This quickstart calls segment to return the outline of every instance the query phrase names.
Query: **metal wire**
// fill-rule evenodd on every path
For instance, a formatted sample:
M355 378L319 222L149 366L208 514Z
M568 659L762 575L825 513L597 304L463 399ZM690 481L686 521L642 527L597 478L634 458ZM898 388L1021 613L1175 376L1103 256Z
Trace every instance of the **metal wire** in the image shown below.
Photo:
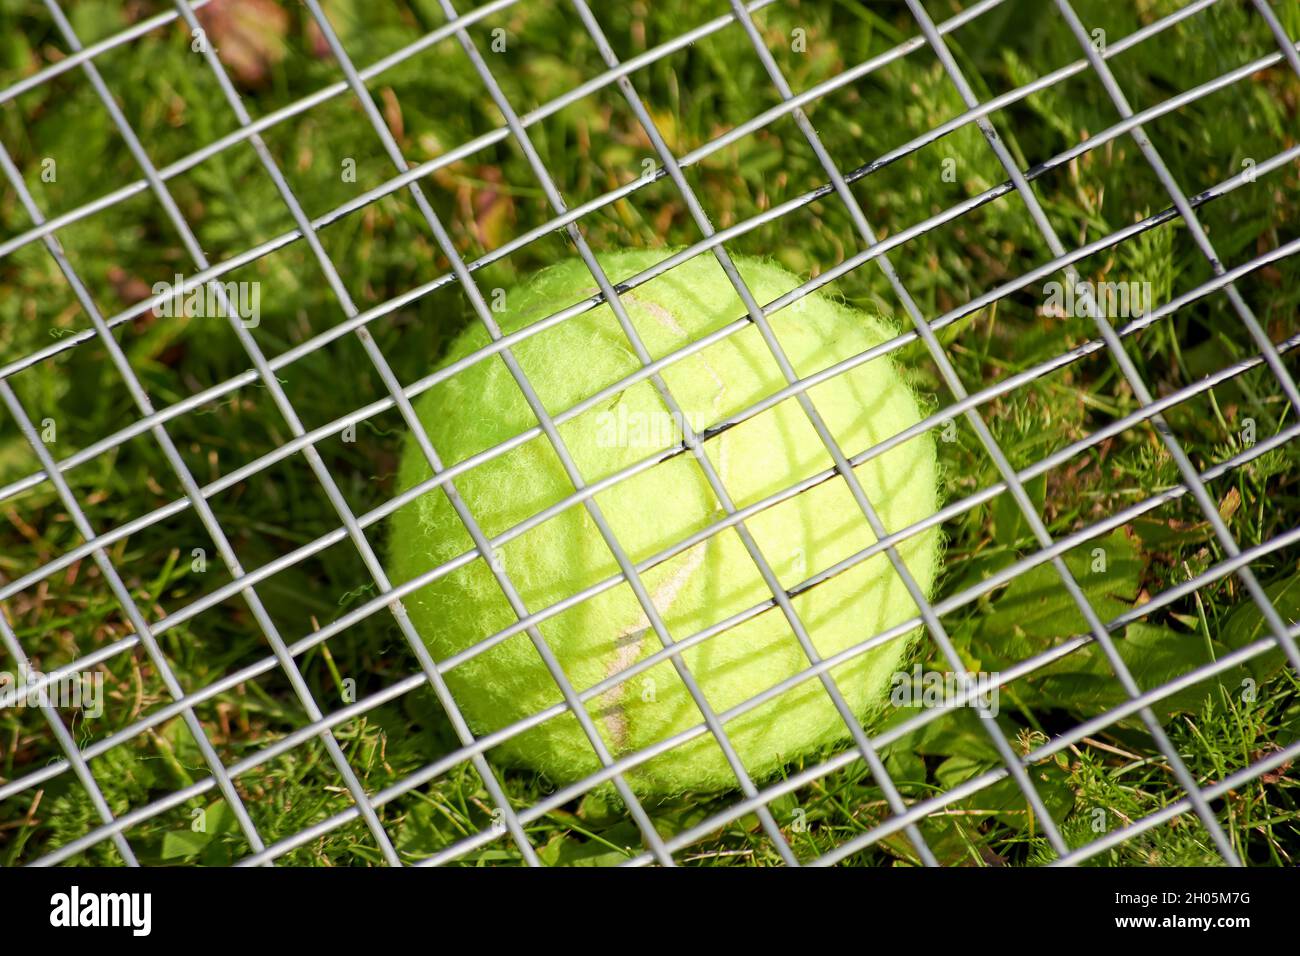
M175 21L201 30L195 11L210 0L175 0L175 8L83 48L57 0L43 0L71 54L0 91L0 105L75 69L84 73L131 151L142 178L47 219L1 143L0 166L31 219L32 227L0 242L0 260L39 240L54 259L93 326L0 365L0 397L40 463L39 469L0 488L0 502L50 482L84 541L0 586L2 603L86 558L96 561L134 632L37 678L13 629L0 612L0 642L17 663L22 683L0 697L0 707L143 645L171 697L107 738L80 745L48 704L41 712L65 757L0 785L0 800L14 799L70 771L89 795L100 824L31 863L54 865L109 839L129 866L139 862L128 841L129 829L215 789L227 800L251 852L239 864L264 864L359 819L389 865L402 862L378 810L468 762L481 778L524 862L541 864L526 827L602 782L614 783L647 847L630 865L673 864L678 850L748 814L756 815L774 851L789 865L837 863L897 832L905 834L923 864L938 862L917 824L1002 780L1013 780L1062 864L1081 862L1182 813L1195 813L1228 865L1242 862L1208 803L1300 754L1300 742L1278 750L1210 786L1199 786L1151 708L1187 687L1279 648L1300 673L1299 629L1279 615L1250 565L1300 541L1300 528L1244 549L1234 540L1206 486L1300 437L1295 425L1199 472L1162 413L1254 369L1268 368L1293 408L1300 408L1300 391L1282 360L1300 336L1273 343L1234 283L1300 251L1297 239L1236 265L1220 261L1196 210L1300 158L1293 146L1194 196L1184 194L1143 125L1268 68L1300 69L1300 53L1265 0L1251 0L1279 49L1141 111L1133 110L1107 62L1214 7L1220 0L1198 0L1099 50L1068 0L1055 0L1056 15L1080 43L1080 59L981 103L945 37L1003 4L982 0L937 25L919 0L906 0L919 32L893 48L796 95L764 43L753 16L777 0L730 1L731 10L629 60L620 61L587 0L570 2L608 69L527 113L518 114L467 29L520 0L494 0L466 13L438 0L447 23L367 67L357 69L317 0L305 3L345 78L255 120L213 50L202 53L240 128L163 167L156 167L95 66L96 59ZM1089 628L996 675L1001 687L1094 644L1101 649L1128 700L1019 754L992 720L979 721L1003 764L925 800L908 803L888 775L879 751L962 705L988 713L971 692L873 735L862 729L830 670L922 626L953 673L972 678L941 619L1038 567L1052 567ZM970 392L935 333L1053 274L1079 281L1075 263L1174 220L1184 224L1215 277L1116 329L1084 290L1079 295L1099 337ZM681 443L590 483L569 456L557 428L634 384L649 381L670 411L681 412L660 371L752 324L787 380L783 389L697 431L686 425ZM573 506L586 509L619 565L617 574L545 608L526 607L504 569L488 561L518 620L447 660L434 661L400 601ZM1033 766L1122 719L1139 717L1185 794L1180 801L1072 850L1032 783ZM1051 259L928 320L890 262L888 253L1001 197L1019 195L1050 251ZM1108 622L1102 619L1064 561L1064 554L1186 494L1192 496L1227 559ZM723 29L745 34L781 102L681 156L674 156L637 87L641 70ZM850 171L840 171L802 108L922 49L937 57L966 111ZM104 317L58 244L58 231L148 192L163 207L196 266L183 286ZM416 166L409 165L367 89L367 82L443 41L455 39L505 120L502 126ZM156 408L111 330L154 309L164 297L208 287L254 368L162 408ZM1133 391L1139 409L1017 471L999 445L980 411L996 399L1092 355L1110 356ZM309 219L260 135L344 93L356 98L396 174L335 209ZM1266 636L1156 688L1141 690L1116 648L1113 633L1229 575L1238 577L1266 624ZM1178 469L1180 482L1058 540L1049 535L1025 484L1128 429L1150 423ZM505 140L519 146L551 208L550 220L466 262L421 190L421 179ZM528 133L537 123L609 86L616 86L656 151L655 173L568 208ZM888 532L852 469L959 415L968 422L1001 478L906 528ZM316 233L404 188L411 195L452 271L368 309L358 309ZM891 340L810 376L798 377L770 327L770 317L869 261L880 267L913 326ZM923 344L953 399L915 425L867 449L841 449L812 402L811 387L917 341ZM1061 243L1033 189L1035 180L1122 136L1132 136L1172 205L1073 250ZM93 339L105 348L139 411L139 419L55 461L9 383L13 376ZM296 227L220 262L210 263L166 183L240 143L251 143ZM723 228L713 225L683 171L785 116L792 117L826 175L826 184ZM980 131L1008 180L881 239L849 187L946 136L972 126ZM340 522L338 527L257 568L243 569L208 501L221 492L300 454L306 460ZM320 265L344 319L280 355L267 357L226 300L219 277L302 240ZM736 530L772 596L692 635L670 634L639 578L645 572L727 528ZM895 549L899 543L1005 495L1010 496L1038 543L1037 551L941 601L928 599ZM877 541L788 589L781 585L747 530L745 521L828 480L844 480ZM834 194L854 223L862 250L770 303L758 303L733 264L725 243ZM419 425L411 400L475 363L503 359L538 421L520 435L445 467ZM838 710L853 745L830 759L762 788L749 777L727 734L727 723L809 680L817 680ZM595 495L680 454L695 459L723 509L717 521L648 558L633 562L603 517ZM605 303L612 309L641 368L565 410L547 412L512 354L513 346ZM736 507L705 452L704 444L788 398L799 404L834 466L745 507ZM113 544L192 509L210 534L232 579L150 623L125 586L110 556ZM715 257L747 309L733 323L656 360L642 344L618 296L702 253ZM1171 393L1155 398L1126 351L1126 341L1193 303L1223 292L1257 353ZM368 794L334 735L335 728L428 686L453 724L460 747L381 791ZM572 686L537 625L597 594L627 584L664 647L590 688ZM598 292L516 332L502 334L472 274L559 229L566 233L592 273ZM791 599L881 553L888 558L916 604L917 615L828 658L821 658ZM483 737L474 737L444 680L445 673L521 632L531 639L563 694L563 702ZM809 661L801 672L720 713L707 702L682 652L770 610L782 614ZM176 450L166 426L219 398L254 384L267 390L292 437L253 461L200 486ZM702 236L698 242L614 286L584 236L584 218L662 180L669 180ZM321 741L353 802L347 809L267 845L234 784L240 776L311 741ZM433 477L360 515L353 513L315 444L396 408L429 463ZM403 387L366 326L451 284L459 284L491 338L490 345ZM722 810L669 839L661 835L623 775L659 754L708 734L734 770L740 794ZM312 696L296 659L387 608L421 669L378 692L326 714ZM455 478L538 437L550 443L573 484L573 493L515 526L488 537L455 491ZM799 860L769 807L774 801L861 760L883 792L889 816L814 860ZM1035 93L1091 71L1115 107L1116 123L1029 169L1019 168L995 130L999 113ZM95 529L63 476L148 432L184 488L184 496L115 528ZM375 595L324 626L290 640L280 634L255 589L343 540L351 542L376 587ZM179 716L196 740L210 775L115 818L88 763ZM665 660L673 666L698 708L701 722L653 746L617 757L608 751L583 704ZM579 721L603 769L526 807L515 807L485 753L504 741L566 713ZM175 678L157 637L238 595L251 610L271 653L204 686L185 690ZM226 766L208 740L194 708L272 671L285 674L309 722ZM390 583L365 532L422 494L447 494L474 546L400 586ZM359 341L387 394L309 431L276 374L348 334ZM452 862L501 837L485 828L420 861L422 866Z

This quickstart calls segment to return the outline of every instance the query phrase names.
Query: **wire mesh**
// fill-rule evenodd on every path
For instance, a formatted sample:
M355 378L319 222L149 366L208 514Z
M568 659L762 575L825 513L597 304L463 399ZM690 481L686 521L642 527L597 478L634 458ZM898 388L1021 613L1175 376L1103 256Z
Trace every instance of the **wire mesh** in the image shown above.
M1177 180L1153 131L1163 118L1266 73L1300 75L1300 48L1267 0L1249 5L1275 49L1137 109L1111 65L1185 31L1192 36L1230 0L1197 0L1103 42L1067 0L1033 16L1077 41L1076 59L993 95L953 49L964 29L1007 12L1004 0L970 3L937 22L922 0L905 0L911 35L797 93L784 73L763 20L785 5L778 0L720 3L708 19L625 59L606 31L606 11L580 0L564 5L605 66L560 95L519 113L509 59L492 56L491 25L527 3L499 0L466 11L437 0L443 21L392 53L359 67L320 0L304 4L315 38L343 78L255 118L222 51L207 41L206 3L185 1L94 41L81 36L59 0L43 1L63 48L45 65L0 81L0 105L74 78L89 84L135 164L139 178L58 213L43 208L9 145L0 144L6 186L28 219L0 242L0 260L28 265L39 242L74 296L84 323L44 345L0 358L0 398L37 467L5 478L0 498L11 509L51 491L81 539L70 548L2 569L0 639L18 680L0 695L6 709L116 661L135 658L159 677L163 693L147 702L110 698L118 728L96 740L74 736L60 707L38 707L59 756L0 776L0 806L29 807L35 795L82 787L94 812L77 833L13 860L54 865L111 844L120 863L139 863L131 838L161 820L183 833L195 808L222 802L239 865L272 864L344 831L377 863L434 865L487 858L542 864L541 827L610 784L628 824L626 864L678 864L694 845L732 827L754 833L768 858L791 865L833 865L885 845L925 866L952 861L925 826L995 791L1028 818L1052 863L1081 864L1170 821L1199 826L1206 846L1229 866L1245 862L1221 805L1235 791L1290 766L1300 742L1289 738L1210 779L1192 769L1161 708L1178 694L1280 651L1285 667L1300 675L1299 627L1256 569L1281 564L1300 536L1286 516L1266 538L1240 543L1212 490L1272 455L1294 455L1297 424L1206 457L1165 417L1252 373L1266 376L1293 412L1300 400L1287 360L1300 341L1292 314L1274 336L1239 287L1300 251L1280 221L1259 229L1254 256L1224 262L1200 219L1203 209L1295 173L1300 147L1279 136L1276 152L1189 196ZM565 454L558 427L643 381L681 411L659 372L745 327L759 328L788 384L752 407L685 436L670 453L695 458L724 507L720 519L662 553L634 561L602 516L597 494L666 460L659 453L591 484ZM746 520L825 481L844 481L877 541L870 548L695 634L670 634L639 576L712 535L739 533L764 577L776 578L746 531ZM518 620L453 658L435 661L401 601L571 507L588 512L620 567L617 577L544 608L527 608L505 569L492 569ZM992 685L1003 693L1089 648L1099 648L1121 701L1064 725L1015 736L981 696L956 618L1039 571L1085 625L997 670ZM466 507L457 508L474 547L406 583L390 581L373 540L383 521L418 496L453 491L457 477L539 436L557 448L574 492L508 531L489 536ZM163 30L184 30L213 85L203 106L233 126L169 163L159 163L98 66ZM1044 768L1120 726L1143 728L1178 796L1084 839L1061 826L1069 813L1044 797ZM723 33L744 38L775 103L691 148L675 142L644 78L647 71ZM1217 559L1111 616L1066 558L1184 498L1194 504ZM1019 203L1046 251L1042 260L1010 262L1004 279L930 314L892 261L997 203ZM59 234L138 201L157 205L182 244L188 277L111 315ZM997 475L909 528L887 529L853 470L917 436L962 421ZM928 55L961 107L877 157L834 155L815 108L898 63ZM770 322L809 294L865 270L878 270L900 310L898 336L804 378L783 357ZM880 357L905 351L930 362L946 393L919 423L869 449L841 448L808 394L817 385ZM505 360L538 421L522 434L473 458L446 466L424 436L411 401L479 361ZM787 399L800 406L834 465L762 501L737 508L703 450L711 438ZM605 303L613 309L642 368L565 410L547 410L512 355L512 347ZM1108 362L1137 407L1026 461L999 439L995 412L1035 383L1094 358ZM471 256L425 192L449 169L499 147L517 151L547 209L544 221ZM382 182L314 216L270 138L337 102L359 111L387 165ZM1149 687L1123 654L1126 630L1167 609L1184 609L1232 578L1259 619L1253 640ZM715 257L747 309L730 324L670 355L654 358L637 339L619 297L696 256ZM467 60L481 87L465 97L486 97L500 118L489 130L416 163L377 84L392 72L453 57ZM664 648L592 687L575 687L546 643L541 624L606 588L629 584ZM130 398L125 423L60 457L13 383L90 348L101 349ZM753 779L728 738L727 724L808 680L821 683L844 719L846 747L768 779ZM768 611L783 616L809 659L804 671L736 706L716 712L694 680L681 652ZM1019 369L990 364L984 381L966 382L952 356L971 319L1063 275L1088 334L1057 332L1052 357ZM630 110L653 167L571 207L538 141L551 118L597 104ZM881 728L863 727L835 685L832 668L921 627L932 658L958 681L951 699ZM408 202L448 268L406 291L367 305L323 236L395 201ZM224 277L302 245L320 270L341 319L272 354L232 301ZM791 599L878 554L887 558L917 605L910 620L823 659ZM202 212L177 201L171 185L249 146L293 225L214 260L200 237ZM1044 517L1040 483L1134 429L1150 428L1170 466L1167 480L1138 488L1130 503L1060 533ZM462 715L445 674L516 634L532 640L559 687L558 703L518 724L477 736ZM210 384L171 382L133 360L132 335L171 299L207 289L249 368ZM1047 182L1129 139L1160 188L1131 223L1070 246L1054 216ZM1115 325L1089 289L1087 263L1178 225L1213 275ZM588 266L598 292L516 332L501 334L478 275L558 234ZM38 673L12 604L73 580L86 560L96 566L128 626ZM728 254L732 246L826 203L847 217L842 256L775 301L757 302ZM878 208L857 185L958 135L972 135L1000 178L941 208L912 208L910 224L873 225ZM821 183L738 219L713 215L704 172L786 121L811 152ZM930 599L895 549L903 541L987 507L1022 523L1031 546ZM239 560L250 528L231 529L213 503L246 483L297 466L328 503L329 531L288 535L292 548L250 567ZM610 751L586 706L614 685L668 660L701 712L693 728L632 754ZM493 338L490 345L405 385L370 329L446 292L459 293ZM699 238L636 277L606 276L586 224L656 190L668 190ZM320 447L392 413L420 442L434 477L362 511L355 507L354 482ZM1227 300L1244 353L1174 388L1148 379L1133 358L1148 331L1216 298ZM195 519L214 546L229 578L166 609L119 570L132 540ZM715 739L736 775L736 790L669 828L625 775L656 755L707 735ZM566 713L579 721L604 769L576 784L521 794L489 754L504 741ZM155 442L182 494L106 528L68 477L108 465L138 441ZM1113 119L1056 155L1021 159L1003 137L1028 99L1085 79L1098 85ZM256 390L278 417L270 450L204 480L204 468L175 437L192 417ZM378 756L358 744L356 726L420 693L431 692L455 739L449 751L385 780L369 773ZM363 575L363 596L309 630L286 632L267 606L282 576L343 548ZM916 787L887 755L963 709L980 715L974 730L996 759L943 786ZM384 616L412 665L366 696L327 702L313 673L361 628ZM94 769L120 748L164 738L179 719L201 760L131 806L112 806ZM354 341L376 386L372 401L323 422L287 385L306 364ZM248 779L304 750L336 774L329 791L344 800L285 828L259 808L276 797ZM439 782L469 774L476 780L479 820L415 851L398 808ZM792 837L791 802L849 772L867 777L880 793L870 813L854 811L810 845ZM239 738L214 717L231 697L266 675L286 682L276 734ZM217 646L177 647L236 602L263 649L251 660L228 660ZM180 680L173 662L197 653L210 664ZM908 104L872 102L889 119Z

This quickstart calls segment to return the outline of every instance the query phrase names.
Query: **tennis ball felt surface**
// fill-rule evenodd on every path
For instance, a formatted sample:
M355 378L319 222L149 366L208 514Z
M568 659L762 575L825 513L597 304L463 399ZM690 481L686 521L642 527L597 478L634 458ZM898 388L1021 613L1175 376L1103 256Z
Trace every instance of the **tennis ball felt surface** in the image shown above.
M672 638L678 642L772 597L736 531L728 528L642 573L642 580ZM594 498L627 554L637 563L725 516L696 459L687 451L600 492ZM876 540L845 482L837 476L745 521L780 582L787 589L872 544ZM603 304L518 343L512 351L549 414L558 414L641 367L612 310ZM792 397L705 442L703 447L738 509L832 466L832 458ZM503 359L493 355L422 394L416 412L445 466L464 460L537 424ZM501 546L494 557L534 613L619 573L618 565L586 509L578 503ZM575 689L582 692L664 647L626 581L543 621L538 627ZM810 666L781 609L772 608L685 650L682 657L715 713L725 711ZM658 359L745 315L743 304L713 256L697 256L620 297L651 357ZM751 324L661 372L687 419L697 431L733 415L787 385L757 328ZM793 605L823 659L917 614L915 606L884 553L793 597ZM680 441L678 426L647 379L558 427L567 449L589 485ZM447 672L447 684L476 734L497 730L563 700L529 635L520 632ZM488 536L498 535L574 492L550 442L540 436L454 478L457 490ZM759 778L792 759L848 735L820 680L814 676L725 724L728 735L751 777ZM669 660L664 660L586 702L593 723L615 758L639 750L701 723L703 717ZM919 421L919 404L888 357L878 357L808 391L846 456L851 456ZM478 560L415 591L404 603L435 658L442 661L517 621L487 562ZM770 317L771 326L799 376L806 376L891 338L895 330L877 318L816 295ZM935 512L938 475L933 438L926 432L861 465L854 472L888 530L899 530ZM390 572L400 583L472 548L472 542L442 490L435 488L397 511L391 521ZM492 757L536 769L557 783L571 782L601 767L574 714L566 712L491 750ZM737 782L716 740L707 731L625 774L634 789L647 795L725 789ZM495 316L506 334L538 321L596 292L595 281L579 259L549 268L506 295L506 312ZM860 655L830 671L849 704L865 720L882 709L913 634ZM736 264L760 305L799 285L797 277L768 262L740 258ZM899 551L921 588L929 593L939 562L939 531L933 528L900 544ZM606 254L599 261L614 284L646 269L670 253L662 251ZM402 490L429 478L433 471L410 437L399 470ZM453 343L444 365L490 343L477 321Z

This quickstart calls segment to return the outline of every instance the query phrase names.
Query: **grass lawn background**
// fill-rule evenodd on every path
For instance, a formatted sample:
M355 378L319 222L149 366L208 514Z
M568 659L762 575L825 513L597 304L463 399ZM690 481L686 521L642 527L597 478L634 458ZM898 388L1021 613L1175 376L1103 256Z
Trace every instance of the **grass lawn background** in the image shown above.
M470 62L452 37L371 78L368 85L408 162L426 162L485 135L492 140L420 181L463 257L483 290L506 287L574 250L555 229L501 257L493 251L554 219L544 193ZM66 212L140 179L139 167L79 68L0 105L0 138L46 217ZM1183 191L1192 196L1296 144L1300 81L1283 63L1144 124ZM239 126L184 28L174 23L94 60L155 165L164 168ZM1297 677L1271 654L1163 703L1164 726L1196 779L1206 786L1300 737ZM1032 767L1034 783L1068 842L1077 847L1177 800L1184 794L1141 722L1126 719ZM743 31L734 23L634 73L631 79L674 154L683 156L781 102ZM889 258L929 321L1053 258L1014 191L907 242ZM856 170L965 110L936 56L925 46L811 102L806 111L840 170ZM1102 619L1111 620L1227 557L1189 494L1072 551L1066 558ZM221 9L206 22L251 115L261 117L343 79L304 6L259 0ZM1113 360L1100 350L979 406L1011 464L1022 469L1140 408ZM104 316L119 314L194 264L155 197L147 190L57 232L64 250ZM570 5L523 2L483 18L469 30L517 113L525 116L606 70L598 51ZM393 164L347 90L264 132L267 144L309 217L320 216L393 178ZM1278 49L1262 18L1249 5L1222 1L1108 62L1135 111L1147 108ZM892 48L919 32L904 3L779 2L753 17L796 94ZM609 84L528 126L531 139L571 209L637 179L655 152L616 86ZM1178 484L1178 470L1148 423L1092 446L1027 486L1056 540ZM410 193L400 189L320 230L320 240L361 311L450 271ZM685 172L716 228L734 226L827 182L817 158L788 114L712 152ZM1006 179L980 131L969 124L857 180L852 190L880 236L896 234ZM1070 250L1165 209L1171 202L1130 137L1121 136L1034 180L1034 190ZM1116 633L1141 686L1151 688L1262 635L1262 622L1238 578L1222 577ZM140 413L98 339L56 353L6 379L34 423L55 422L59 461L137 421ZM1040 282L946 325L938 336L970 393L1097 338L1091 319L1045 314ZM167 180L209 260L217 263L294 227L252 148L242 142ZM339 527L339 519L302 456L292 455L209 499L245 569L254 570ZM46 672L126 637L132 628L93 560L79 560L5 602L3 612L36 668ZM1002 670L1088 628L1047 565L943 618L971 670ZM1081 48L1053 8L1036 0L1009 0L946 38L979 98L985 101L1081 58ZM245 372L251 362L223 319L166 319L144 313L113 332L159 410ZM115 542L109 556L149 621L175 612L230 581L203 526L190 508ZM1150 390L1161 397L1259 352L1221 292L1201 299L1125 340ZM1296 424L1271 370L1257 366L1167 410L1169 425L1200 470ZM1038 864L1055 856L1015 785L1006 779L923 820L919 829L944 864ZM183 460L203 485L289 442L292 433L261 383L238 388L166 422ZM999 725L1021 754L1124 700L1097 647L1004 688ZM294 241L222 277L261 285L257 346L272 358L336 327L345 316L306 243ZM336 727L336 736L368 792L381 791L455 748L431 691L419 690ZM35 241L0 259L0 366L91 327L50 253ZM236 778L241 797L268 843L347 810L352 800L316 738ZM96 531L108 531L182 497L184 489L147 431L63 473ZM378 593L352 543L344 540L269 577L257 590L287 642L329 625ZM1120 116L1090 68L990 117L1023 170L1118 122ZM889 817L884 798L860 760L776 800L771 808L799 859L809 861ZM400 854L416 861L492 825L492 801L473 767L467 763L378 810ZM350 680L361 700L419 670L388 612L375 613L297 661L321 707L337 710ZM1300 169L1294 161L1196 210L1228 268L1294 239L1300 216ZM90 764L114 814L143 806L208 775L190 732L174 718L110 750ZM906 800L931 798L1001 765L971 713L961 710L884 749L885 764ZM306 429L326 425L388 394L360 344L349 332L277 371ZM235 596L166 631L159 641L182 687L193 692L269 653L248 605ZM1240 547L1264 543L1298 524L1297 442L1289 442L1209 485ZM196 707L208 738L228 765L309 723L285 676L274 669ZM1149 283L1159 305L1213 278L1213 269L1177 218L1077 263L1085 279ZM28 862L99 825L94 806L70 771L0 802L0 864ZM772 257L802 276L822 274L862 248L851 217L833 193L727 243L733 252ZM1239 854L1254 864L1290 865L1300 848L1297 779L1288 764L1212 804ZM1038 550L1025 520L1005 494L944 523L948 546L938 599L957 593ZM130 828L126 835L142 862L225 864L250 851L215 790ZM545 863L617 863L644 850L635 824L602 790L529 824L529 838ZM471 312L454 282L387 313L366 326L403 384L424 377ZM355 515L391 498L404 425L392 409L315 444ZM690 244L701 238L671 180L662 178L581 218L580 228L595 250ZM83 542L48 480L0 499L0 585L19 578ZM355 65L366 67L443 25L436 3L333 0L324 6ZM628 60L730 10L721 0L594 5L618 56ZM64 714L83 748L124 728L171 699L140 649L102 662L107 710L97 721ZM67 54L43 3L16 0L0 9L0 90ZM1200 821L1186 813L1092 859L1116 865L1210 864L1219 860ZM1275 343L1299 332L1300 266L1294 256L1248 274L1237 286ZM0 787L63 756L36 709L0 711ZM758 865L780 859L751 814L681 851L680 863ZM951 502L998 482L998 472L966 421L939 448ZM343 866L382 861L370 832L355 819L281 857L283 863ZM1182 6L1171 0L1077 0L1075 10L1112 43ZM170 5L84 0L63 5L84 45L111 35ZM828 284L827 293L910 324L878 264L869 263ZM1300 618L1297 549L1291 545L1251 565L1286 619ZM686 830L737 800L730 793L647 806L665 836ZM39 471L38 460L6 410L0 417L0 489ZM895 354L935 409L953 401L925 347L914 342ZM897 833L848 858L862 865L915 864L915 849ZM9 183L0 184L0 242L33 226ZM552 791L548 782L513 769L501 778L518 809ZM458 857L465 864L518 863L520 850L504 835ZM121 863L107 839L73 861ZM1292 38L1300 37L1300 6L1276 7ZM962 9L957 0L927 0L936 22ZM382 555L384 524L368 535ZM917 662L939 660L926 640Z

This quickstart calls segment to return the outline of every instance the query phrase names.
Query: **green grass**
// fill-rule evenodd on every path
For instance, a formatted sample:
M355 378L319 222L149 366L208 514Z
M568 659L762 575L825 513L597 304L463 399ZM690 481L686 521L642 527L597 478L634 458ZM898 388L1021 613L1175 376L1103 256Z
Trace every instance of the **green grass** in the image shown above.
M84 75L76 69L0 107L0 137L47 216L75 208L141 176ZM1162 704L1159 716L1192 775L1206 786L1300 737L1297 677L1272 654ZM1126 719L1032 767L1033 782L1072 847L1179 800L1182 790L1140 722ZM1277 66L1145 126L1189 196L1294 145L1300 80ZM95 60L156 165L166 165L238 127L213 78L176 25ZM932 320L1051 257L1022 201L1014 192L910 241L890 257L924 316ZM682 156L779 101L742 31L732 26L633 75L669 147ZM1193 499L1184 495L1067 557L1095 609L1107 621L1226 558ZM935 55L922 49L812 103L807 111L835 162L852 170L963 111ZM1014 466L1023 468L1140 407L1114 362L1102 351L982 405L981 413ZM410 162L424 162L503 125L499 112L453 39L371 80L385 118ZM59 240L105 316L120 312L192 265L160 206L147 192L59 231ZM421 183L464 259L475 260L554 217L521 150L507 138L439 169ZM393 166L347 93L268 130L265 139L309 215L318 216L391 178ZM477 23L471 32L520 115L547 103L605 68L568 5L523 4ZM833 77L916 33L903 3L779 2L755 18L796 92ZM1223 2L1109 63L1135 109L1144 109L1277 48L1262 21L1247 5ZM1150 426L1128 429L1028 485L1053 538L1073 533L1179 482L1178 472ZM323 229L321 240L360 309L372 307L450 270L413 201L402 190ZM530 137L571 207L636 178L654 151L617 89L609 86L529 127ZM1210 583L1117 634L1122 654L1146 689L1260 637L1260 618L1237 578ZM1103 236L1170 205L1132 140L1123 136L1034 181L1037 194L1067 249ZM892 235L1006 179L977 129L967 126L861 179L852 189L878 233ZM788 116L710 155L685 173L716 227L731 226L826 182L816 157ZM1097 336L1090 320L1042 315L1043 290L1034 284L947 326L939 336L968 391L982 389ZM7 379L35 423L53 419L59 460L140 418L101 342L92 340ZM214 263L293 227L251 148L240 144L169 180L170 190ZM129 635L131 628L93 561L82 560L7 601L3 611L36 666L47 671ZM340 525L304 459L296 454L211 499L245 569L255 569ZM1087 629L1047 566L943 619L971 670L997 671ZM114 332L158 409L244 372L251 363L223 320L142 317ZM1034 0L1013 0L948 38L978 97L999 95L1080 57L1066 25ZM202 526L190 509L115 543L109 556L150 621L184 607L230 580ZM1154 394L1164 395L1257 352L1224 295L1211 295L1127 340L1130 355ZM1055 856L1015 785L1006 779L923 820L920 829L942 863L1037 865ZM280 28L217 38L255 118L342 78L316 47L305 7L287 4ZM1023 753L1123 700L1095 646L1004 689L999 726ZM1272 371L1257 367L1167 411L1166 419L1199 469L1241 452L1248 420L1261 441L1296 422ZM432 693L424 689L339 726L335 733L364 787L378 792L454 749ZM292 434L259 382L166 423L194 478L204 484L284 444ZM298 241L224 277L262 283L258 347L272 357L336 326L345 317L308 248ZM91 326L45 248L35 242L0 261L0 364ZM323 746L313 741L238 777L239 793L267 841L286 837L352 805ZM777 799L771 808L800 860L811 860L889 818L883 795L860 761ZM179 482L147 432L64 474L95 529L105 532L183 496ZM269 578L257 590L287 642L319 629L377 593L352 544L345 540ZM299 658L302 673L326 712L340 707L348 680L363 699L418 670L390 614L377 613ZM474 770L465 764L379 809L404 859L426 857L493 824L493 804ZM1023 169L1117 122L1119 116L1089 70L992 117ZM1300 215L1300 172L1294 162L1197 210L1223 261L1231 267L1294 238ZM99 757L91 766L114 813L142 806L208 775L184 723L172 719ZM889 746L885 765L908 801L936 796L1001 764L965 710ZM1212 804L1237 851L1252 864L1289 865L1300 851L1300 785L1287 765ZM1209 486L1240 546L1262 544L1298 523L1297 443L1293 441ZM234 597L166 632L160 643L181 685L193 691L268 654L248 606ZM196 708L207 735L227 765L252 754L308 722L286 679L274 670ZM324 425L386 393L367 356L349 334L278 372L306 428ZM528 835L547 864L609 864L642 853L641 834L603 789L536 820ZM83 835L98 819L71 772L0 803L0 864L23 863ZM736 238L732 251L774 257L799 274L820 274L859 250L854 223L834 194ZM1038 550L1023 517L1005 494L948 521L942 599ZM228 808L213 790L127 832L143 862L222 864L249 852ZM1177 220L1077 264L1089 280L1149 282L1161 304L1214 274ZM357 515L389 499L404 427L391 410L316 445ZM0 501L0 583L14 580L82 543L51 483ZM426 376L446 340L471 318L463 296L451 285L367 326L403 383ZM688 245L700 237L668 178L581 219L594 249ZM326 5L354 64L362 68L442 24L435 3ZM101 665L108 700L99 720L64 714L82 745L107 737L169 700L159 675L139 648ZM618 56L628 59L728 9L719 2L595 5ZM17 0L0 11L0 88L58 58L65 48L37 0ZM1214 846L1196 816L1187 813L1092 859L1122 866L1214 863ZM1294 257L1248 275L1237 286L1275 342L1300 329L1300 265ZM0 711L0 783L31 773L61 754L36 710ZM780 860L752 814L681 851L682 863L755 866ZM999 473L964 420L940 446L950 502L997 482ZM350 865L382 862L370 833L356 820L282 857L285 864ZM474 273L482 290L505 287L573 250L553 232ZM83 1L64 5L86 44L169 5ZM1113 42L1179 5L1080 0L1075 9ZM909 322L880 269L871 263L828 285L828 293ZM1300 617L1294 546L1252 565L1286 618ZM732 805L734 793L651 805L656 826L669 837ZM6 413L0 420L0 486L36 472L38 461ZM952 401L930 356L914 342L899 357L936 407ZM916 851L899 832L848 858L863 865L915 864ZM516 808L553 792L548 782L513 769L503 777ZM459 858L468 865L518 863L520 851L503 835ZM32 226L13 189L0 185L0 235ZM72 861L120 863L107 840ZM1291 37L1300 37L1300 7L1278 6ZM959 4L933 0L927 8L940 20ZM505 29L506 51L487 53L495 29ZM806 30L806 52L791 50L793 30Z

